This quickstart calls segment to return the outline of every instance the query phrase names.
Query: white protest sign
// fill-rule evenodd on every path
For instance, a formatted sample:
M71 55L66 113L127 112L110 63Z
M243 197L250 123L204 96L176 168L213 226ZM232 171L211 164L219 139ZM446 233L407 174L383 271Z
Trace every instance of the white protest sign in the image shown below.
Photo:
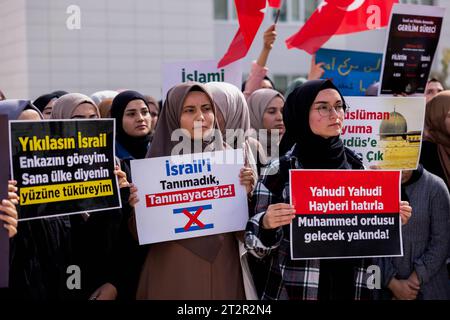
M138 187L138 196L140 200L135 207L137 229L140 244L146 244L237 231L244 230L249 217L246 191L239 181L239 171L244 166L242 149L230 150L136 160L131 160L131 167L133 182Z
M350 107L345 116L344 125L341 136L346 146L357 153L363 158L363 162L366 167L375 166L382 169L416 169L420 153L425 111L425 97L388 97L345 97L345 101Z
M185 61L165 63L163 64L162 73L162 80L163 86L162 99L165 100L168 90L178 84L193 81L203 83L216 81L217 82L227 82L241 88L242 80L242 68L240 60L219 69L217 67L217 61L213 60L201 60L195 61L189 60L191 61Z

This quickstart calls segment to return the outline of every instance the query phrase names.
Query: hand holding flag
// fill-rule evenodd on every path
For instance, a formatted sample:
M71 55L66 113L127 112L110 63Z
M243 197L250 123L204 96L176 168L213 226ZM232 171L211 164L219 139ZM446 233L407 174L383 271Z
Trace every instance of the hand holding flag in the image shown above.
M217 67L220 68L225 66L235 61L245 57L264 18L263 10L266 8L266 0L235 0L235 4L239 23L239 28L228 49L228 50L219 62ZM269 7L279 8L281 4L281 0L269 0Z

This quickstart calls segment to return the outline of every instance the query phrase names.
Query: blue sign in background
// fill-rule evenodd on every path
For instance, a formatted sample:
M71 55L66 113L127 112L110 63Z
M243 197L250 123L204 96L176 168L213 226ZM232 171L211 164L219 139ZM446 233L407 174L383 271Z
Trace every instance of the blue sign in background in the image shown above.
M372 84L379 81L382 61L382 54L340 50L326 49L319 49L316 53L316 63L322 62L326 63L323 67L325 71L323 78L331 79L344 96L364 96L367 88Z

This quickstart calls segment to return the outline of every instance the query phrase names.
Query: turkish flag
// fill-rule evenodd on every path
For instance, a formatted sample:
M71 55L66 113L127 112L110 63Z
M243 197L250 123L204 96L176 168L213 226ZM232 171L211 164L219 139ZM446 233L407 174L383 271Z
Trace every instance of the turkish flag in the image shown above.
M235 4L239 23L239 28L228 49L228 50L219 62L217 67L220 68L244 57L245 57L264 18L264 14L261 10L265 9L266 5L266 0L235 0ZM269 0L269 6L274 7L279 7L281 4L281 0Z
M392 8L393 4L398 2L398 0L324 0L318 7L298 32L287 39L286 42L288 49L295 48L301 49L311 54L315 53L330 37L336 34L347 34L356 32L365 31L387 26Z
M280 8L281 6L281 0L268 0L269 6L273 8Z
M220 68L246 56L246 55L263 20L265 14L260 11L266 7L266 0L254 0L250 1L246 0L235 0L235 4L239 23L239 28L228 49L228 50L219 62L217 67Z

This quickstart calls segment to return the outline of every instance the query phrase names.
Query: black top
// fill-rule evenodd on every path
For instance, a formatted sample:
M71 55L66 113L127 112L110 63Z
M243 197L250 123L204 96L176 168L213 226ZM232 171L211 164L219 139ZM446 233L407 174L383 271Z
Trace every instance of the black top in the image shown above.
M419 162L421 163L426 170L438 176L443 179L447 186L450 192L450 187L447 182L439 157L437 146L435 143L428 141L423 140L422 144L421 153Z
M122 123L125 110L129 102L136 100L142 100L148 108L148 104L144 96L138 92L130 90L128 90L120 93L113 99L111 107L111 116L116 119L116 140L120 143L122 147L126 149L131 156L135 159L141 159L145 158L150 140L150 133L144 136L140 137L133 137L127 134L123 128Z

